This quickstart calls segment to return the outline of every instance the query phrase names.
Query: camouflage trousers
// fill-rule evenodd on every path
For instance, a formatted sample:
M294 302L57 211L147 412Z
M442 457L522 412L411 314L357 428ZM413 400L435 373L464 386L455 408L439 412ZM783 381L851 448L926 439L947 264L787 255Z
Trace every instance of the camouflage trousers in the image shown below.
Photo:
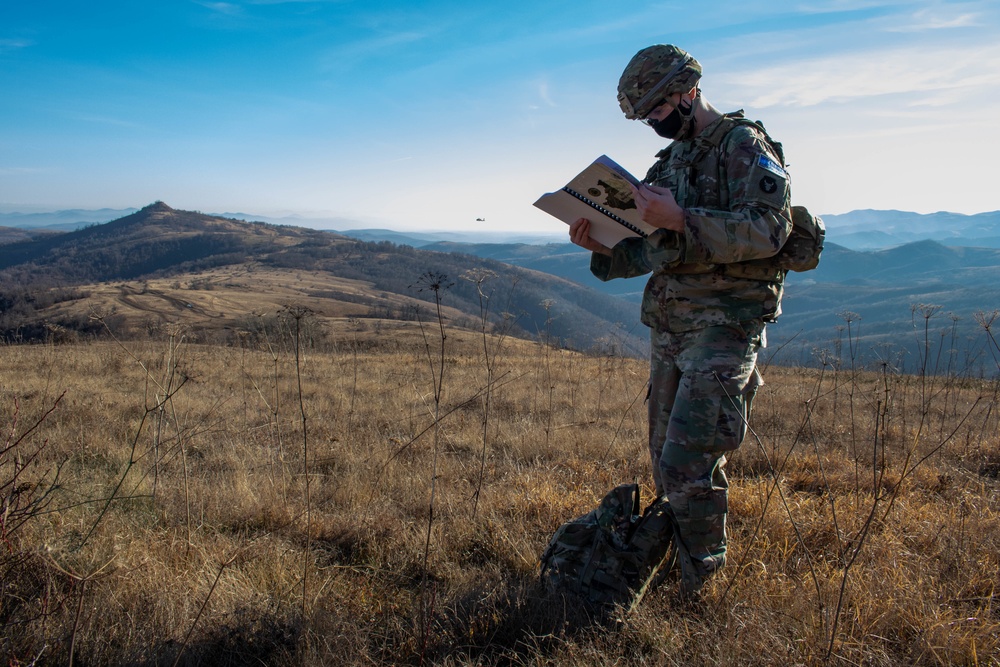
M763 342L764 322L755 320L732 325L712 326L690 332L674 333L651 330L651 373L649 403L649 443L654 481L658 495L666 495L677 520L681 556L687 551L701 581L724 564L727 544L725 526L728 503L728 483L723 468L726 462L725 454L738 448L746 433L746 421L759 381L755 368L757 353ZM695 592L701 584L688 582L688 573L684 573L684 585Z

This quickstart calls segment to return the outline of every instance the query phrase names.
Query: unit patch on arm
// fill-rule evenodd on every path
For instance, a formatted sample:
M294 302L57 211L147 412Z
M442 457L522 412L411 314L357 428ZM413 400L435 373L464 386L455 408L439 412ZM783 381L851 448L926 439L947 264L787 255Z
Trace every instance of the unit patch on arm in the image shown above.
M788 185L788 176L786 171L775 161L765 154L759 154L752 165L748 180L748 186L747 199L763 203L775 208L783 208L786 204Z

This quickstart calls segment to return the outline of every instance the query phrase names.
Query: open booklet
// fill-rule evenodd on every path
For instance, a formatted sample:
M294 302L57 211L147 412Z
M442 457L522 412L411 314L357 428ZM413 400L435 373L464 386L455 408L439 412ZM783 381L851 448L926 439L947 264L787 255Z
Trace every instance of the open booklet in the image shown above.
M586 218L591 221L590 237L610 248L624 238L638 236L645 237L657 230L641 220L629 184L637 186L641 183L625 169L603 154L560 190L542 195L533 205L568 224L580 218Z

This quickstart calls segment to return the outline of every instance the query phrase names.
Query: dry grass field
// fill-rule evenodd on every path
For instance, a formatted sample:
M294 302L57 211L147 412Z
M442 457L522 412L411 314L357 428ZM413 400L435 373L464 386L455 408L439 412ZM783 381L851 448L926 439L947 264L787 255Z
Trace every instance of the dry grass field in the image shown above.
M638 478L651 493L644 441L646 363L625 357L582 355L513 339L418 323L340 321L322 347L295 341L312 316L292 310L280 331L241 335L229 346L194 343L181 325L161 326L146 340L0 347L0 496L2 503L0 658L7 665L313 665L823 665L1000 665L1000 385L997 381L897 375L890 369L767 369L751 423L755 433L731 459L731 559L698 607L681 605L669 580L633 613L608 624L589 623L574 601L545 596L536 584L538 556L559 523L588 511L612 486Z
M316 320L332 319L336 321L376 317L387 312L411 310L428 305L409 296L385 293L374 296L375 290L370 282L342 278L327 272L261 267L249 261L243 265L228 266L176 276L78 285L74 290L76 298L60 301L45 309L44 316L49 323L67 320L84 321L96 316L106 318L109 327L119 334L169 336L169 325L183 325L189 339L231 342L238 331L259 329L286 304L292 303L310 310ZM70 342L85 338L75 331L50 326L50 341ZM444 305L444 315L450 320L459 319L463 313Z

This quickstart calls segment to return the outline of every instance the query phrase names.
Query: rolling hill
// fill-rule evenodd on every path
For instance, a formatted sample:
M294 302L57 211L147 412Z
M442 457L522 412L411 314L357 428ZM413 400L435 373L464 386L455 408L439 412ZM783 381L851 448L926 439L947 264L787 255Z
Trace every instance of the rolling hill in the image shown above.
M634 323L634 310L629 304L561 278L470 255L436 252L382 242L367 242L324 231L243 221L176 210L159 201L123 218L67 233L0 245L0 331L7 340L40 339L55 331L97 332L102 326L92 315L94 311L113 316L118 327L149 329L176 320L202 332L240 329L252 313L274 313L287 305L303 306L325 319L428 319L434 309L434 295L428 284L443 276L441 296L446 318L457 326L478 327L484 310L494 327L514 323L514 331L525 336L546 335L573 347L588 348L614 335L618 344L637 350L645 344L644 332L628 331L620 323Z

